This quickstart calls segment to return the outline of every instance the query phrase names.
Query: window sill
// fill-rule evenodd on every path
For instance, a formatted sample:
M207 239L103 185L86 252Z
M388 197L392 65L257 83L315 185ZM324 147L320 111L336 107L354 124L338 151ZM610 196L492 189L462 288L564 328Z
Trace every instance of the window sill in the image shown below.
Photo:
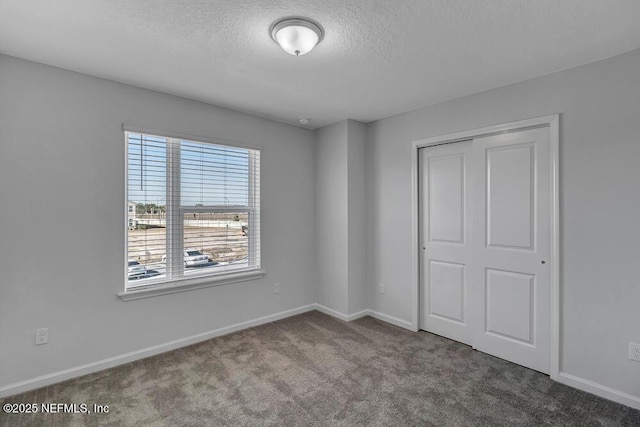
M187 291L228 284L253 280L261 278L267 273L263 270L252 270L218 276L212 276L193 278L189 278L162 284L151 285L118 293L118 295L122 301L128 301Z

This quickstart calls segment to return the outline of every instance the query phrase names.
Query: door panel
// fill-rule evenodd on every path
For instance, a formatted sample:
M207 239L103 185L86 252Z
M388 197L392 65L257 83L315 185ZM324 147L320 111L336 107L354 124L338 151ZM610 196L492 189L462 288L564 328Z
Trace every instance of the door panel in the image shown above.
M461 153L452 156L429 158L429 174L428 178L429 188L428 196L429 198L428 233L430 241L436 241L454 243L464 243L464 187L463 183L464 175L464 157Z
M477 260L484 271L481 275L484 284L478 288L479 311L485 315L475 326L479 328L474 337L474 347L479 350L545 373L549 373L550 347L550 283L549 266L550 242L550 175L549 128L540 128L474 139L484 175L484 185L476 186L479 190L474 193L474 206L481 207L475 216L476 228L486 230L486 239L476 246Z
M479 350L545 373L549 373L550 347L550 228L551 224L549 127L482 137L469 141L424 148L419 151L419 170L421 254L420 270L421 290L421 328L470 345Z
M533 143L520 146L510 146L488 149L486 153L487 159L487 246L513 248L529 250L533 249L533 226L534 216L533 207L535 186L533 169L534 153Z
M470 334L467 322L467 289L468 285L467 263L472 257L472 249L468 236L471 223L467 213L468 197L468 156L470 152L471 142L445 145L419 151L420 172L419 182L421 198L424 202L423 217L420 222L420 230L422 243L420 268L421 282L425 285L421 294L421 326L440 335L465 343L470 344Z
M490 334L524 343L533 345L534 330L534 321L533 317L535 310L535 277L531 275L492 269L486 269L486 326L485 333Z
M465 309L464 304L465 276L464 265L452 263L430 260L428 268L429 280L429 315L443 318L464 324L464 315Z

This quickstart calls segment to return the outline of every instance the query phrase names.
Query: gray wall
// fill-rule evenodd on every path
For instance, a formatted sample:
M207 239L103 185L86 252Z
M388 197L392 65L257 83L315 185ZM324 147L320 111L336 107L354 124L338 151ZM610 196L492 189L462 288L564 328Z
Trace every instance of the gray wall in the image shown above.
M208 105L0 55L0 365L0 387L28 379L158 345L313 303L315 260L314 153L314 132ZM267 274L263 279L127 302L123 302L115 295L123 289L124 229L124 140L122 125L125 121L151 128L236 141L262 147L262 261ZM49 327L49 345L34 347L35 328ZM274 282L281 283L281 293L273 294Z
M348 301L348 314L352 315L368 308L366 297L366 275L365 270L366 248L366 226L365 193L366 184L365 179L366 126L360 122L349 119L347 123L348 145L348 199L347 203L348 209L348 247L349 265L348 280L349 284Z
M560 140L561 246L561 372L640 398L640 363L628 360L628 341L640 342L640 277L638 270L640 249L640 50L614 58L374 122L368 126L366 160L367 194L367 284L373 310L410 321L412 311L411 252L411 140L557 113L561 113ZM382 295L376 292L377 283L386 283L386 293Z
M347 120L316 130L316 208L317 222L316 227L317 269L316 302L332 311L342 319L367 309L364 263L366 251L365 244L365 146L366 126L362 123L352 120Z
M640 199L637 192L640 181L640 50L615 58L374 122L366 126L347 121L313 132L208 105L11 58L0 55L0 375L0 387L93 362L317 302L344 314L353 314L362 308L410 322L412 309L411 256L411 140L561 112L561 246L562 372L640 399L640 364L627 360L627 342L640 342L640 286L636 266L640 257ZM262 146L263 264L268 273L265 279L127 302L120 301L115 294L122 290L124 178L124 150L121 124L126 121L153 128L242 142ZM34 330L49 327L50 344L34 347ZM281 282L281 294L272 294L274 282ZM378 282L386 285L386 294L377 293Z
M346 314L348 310L348 169L347 159L348 155L348 121L343 121L332 125L324 127L316 131L315 163L316 171L316 215L317 275L318 280L315 293L316 303L342 314Z

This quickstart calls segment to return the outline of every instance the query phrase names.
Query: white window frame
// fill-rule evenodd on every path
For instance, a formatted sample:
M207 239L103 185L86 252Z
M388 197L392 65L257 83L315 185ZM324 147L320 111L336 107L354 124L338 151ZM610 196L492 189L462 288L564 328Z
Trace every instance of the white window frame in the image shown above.
M243 144L180 133L152 130L135 126L122 125L125 150L125 197L124 208L125 212L124 269L124 290L117 295L124 301L132 300L202 288L258 279L266 274L261 265L260 252L260 203L259 199L260 185L260 148ZM166 203L166 274L158 280L146 279L140 284L131 285L128 279L127 269L128 261L128 178L129 168L128 159L129 133L141 134L160 137L167 139L167 180ZM199 143L208 143L216 145L249 150L249 189L248 205L244 207L217 205L199 206L181 206L180 186L180 162L181 144L182 140ZM248 212L248 237L249 241L248 250L249 267L236 270L228 270L189 277L184 275L183 254L184 250L183 233L183 216L188 213L232 213L240 212Z

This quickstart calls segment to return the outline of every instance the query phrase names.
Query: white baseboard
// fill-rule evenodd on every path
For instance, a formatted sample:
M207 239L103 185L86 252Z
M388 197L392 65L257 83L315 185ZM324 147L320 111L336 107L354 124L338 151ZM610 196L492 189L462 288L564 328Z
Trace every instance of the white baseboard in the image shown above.
M640 397L632 395L626 393L600 384L580 377L562 372L558 376L558 382L580 390L585 391L604 398L636 409L640 410Z
M0 387L0 398L18 394L103 370L190 345L241 330L289 317L316 309L315 303L293 309L243 322L166 343L140 350L131 352L72 368Z
M243 322L148 348L120 355L46 375L0 387L0 398L18 394L110 368L190 345L220 336L285 318L313 310L317 310L331 316L348 322L368 315L388 323L410 330L414 330L413 323L369 309L348 315L318 304L311 304L289 310ZM573 375L561 372L558 377L558 382L628 406L640 410L640 398Z
M347 315L347 321L352 321L366 316L369 315L369 310L363 310L353 314Z
M327 307L320 304L314 303L316 304L312 304L315 310L319 311L323 313L344 321L349 321L349 316L345 314L332 309Z
M314 305L316 310L336 318L347 322L352 321L365 316L370 316L388 323L413 331L416 331L412 323L401 319L378 312L373 310L367 309L351 314L345 314L316 303Z
M383 321L400 327L415 332L415 329L412 323L404 320L375 311L371 310L366 310L367 314L375 318Z
M390 323L403 327L408 328L409 323L396 318L369 310L363 310L353 314L347 315L319 304L311 304L293 309L247 321L199 334L151 347L123 354L76 367L0 387L0 398L15 395L81 376L97 372L176 349L241 330L282 319L313 310L317 310L331 316L347 322L369 315Z

